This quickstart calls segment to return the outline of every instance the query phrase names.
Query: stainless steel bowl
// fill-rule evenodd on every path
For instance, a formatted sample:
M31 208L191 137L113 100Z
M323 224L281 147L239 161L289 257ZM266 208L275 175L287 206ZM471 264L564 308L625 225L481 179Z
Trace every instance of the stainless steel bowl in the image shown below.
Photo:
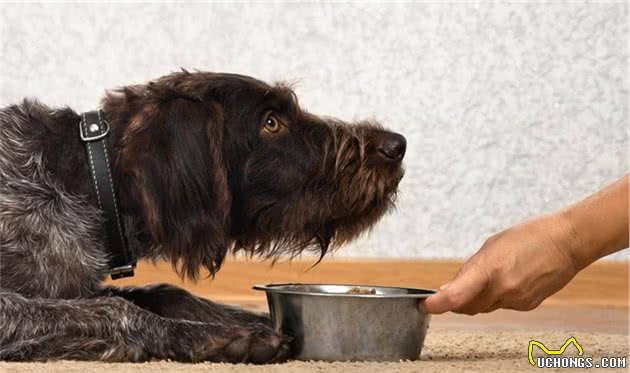
M295 358L302 360L347 361L384 361L415 360L419 358L428 329L430 316L419 310L418 301L434 293L433 290L363 285L301 284L269 284L253 286L257 290L262 290L266 292L270 313L276 330L293 337L292 351ZM357 289L375 292L373 294L347 293Z

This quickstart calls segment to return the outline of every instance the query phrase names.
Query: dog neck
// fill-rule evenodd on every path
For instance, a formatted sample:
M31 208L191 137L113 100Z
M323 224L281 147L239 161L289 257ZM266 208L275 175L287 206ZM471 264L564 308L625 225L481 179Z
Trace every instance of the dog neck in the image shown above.
M43 165L65 193L75 196L87 196L88 202L97 208L97 198L93 185L84 143L79 136L77 127L81 117L76 113L68 109L53 112L49 122L42 126L43 130L38 138L42 145L42 157ZM127 224L125 232L138 256L146 255L141 248L147 245L138 245L138 231L142 230L137 219L139 207L134 203L135 199L130 195L128 185L129 181L120 173L117 166L120 162L121 137L124 130L120 120L110 120L107 112L103 113L110 125L110 131L107 142L113 181L118 199L118 206Z

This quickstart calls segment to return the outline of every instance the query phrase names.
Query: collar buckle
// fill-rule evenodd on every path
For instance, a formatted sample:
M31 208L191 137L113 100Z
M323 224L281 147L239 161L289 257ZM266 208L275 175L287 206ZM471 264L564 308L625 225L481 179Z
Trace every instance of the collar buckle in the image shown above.
M86 120L82 124L79 129L81 139L85 142L93 141L101 139L108 135L109 131L109 125L107 121L103 120L98 121L94 122L90 122Z
M129 264L131 265L126 265L110 269L110 273L112 280L115 280L121 278L134 276L134 269L135 265Z

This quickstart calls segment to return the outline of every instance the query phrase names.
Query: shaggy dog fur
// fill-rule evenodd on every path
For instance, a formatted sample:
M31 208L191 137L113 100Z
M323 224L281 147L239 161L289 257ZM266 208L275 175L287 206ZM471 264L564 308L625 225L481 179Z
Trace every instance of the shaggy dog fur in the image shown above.
M289 256L313 249L323 256L331 245L337 246L353 238L377 221L392 205L398 184L403 174L401 163L405 150L405 137L384 130L376 123L361 122L350 125L334 119L317 117L300 108L293 90L283 85L270 85L247 76L183 71L166 76L148 84L125 87L106 94L101 107L112 131L109 137L114 180L130 246L139 258L170 260L182 275L195 279L203 266L214 276L229 250L267 257ZM10 360L73 359L127 361L167 358L182 361L274 362L290 357L289 338L274 331L268 318L193 296L184 290L168 285L133 288L108 287L100 284L107 274L107 252L103 245L102 217L96 203L83 144L78 137L79 115L68 108L52 109L32 99L0 110L0 359Z

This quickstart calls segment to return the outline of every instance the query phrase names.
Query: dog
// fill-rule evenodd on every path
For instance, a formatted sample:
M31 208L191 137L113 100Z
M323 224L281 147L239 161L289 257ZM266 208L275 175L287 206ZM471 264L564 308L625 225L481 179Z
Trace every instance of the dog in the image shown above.
M241 252L264 258L292 257L308 250L323 255L363 233L393 206L403 169L406 140L402 135L388 131L375 121L347 122L313 115L301 108L291 87L282 83L272 85L244 75L180 71L145 84L132 85L107 92L100 106L110 130L108 141L111 157L111 172L129 246L140 259L170 261L181 276L196 280L204 267L214 277L228 252ZM77 131L81 116L69 108L53 109L29 98L20 103L0 109L0 359L18 361L69 359L136 362L157 359L196 362L203 361L265 363L282 361L291 357L290 338L274 330L268 317L213 302L168 284L139 287L116 287L102 284L107 274L108 253L104 246L103 211L98 208L85 149Z

